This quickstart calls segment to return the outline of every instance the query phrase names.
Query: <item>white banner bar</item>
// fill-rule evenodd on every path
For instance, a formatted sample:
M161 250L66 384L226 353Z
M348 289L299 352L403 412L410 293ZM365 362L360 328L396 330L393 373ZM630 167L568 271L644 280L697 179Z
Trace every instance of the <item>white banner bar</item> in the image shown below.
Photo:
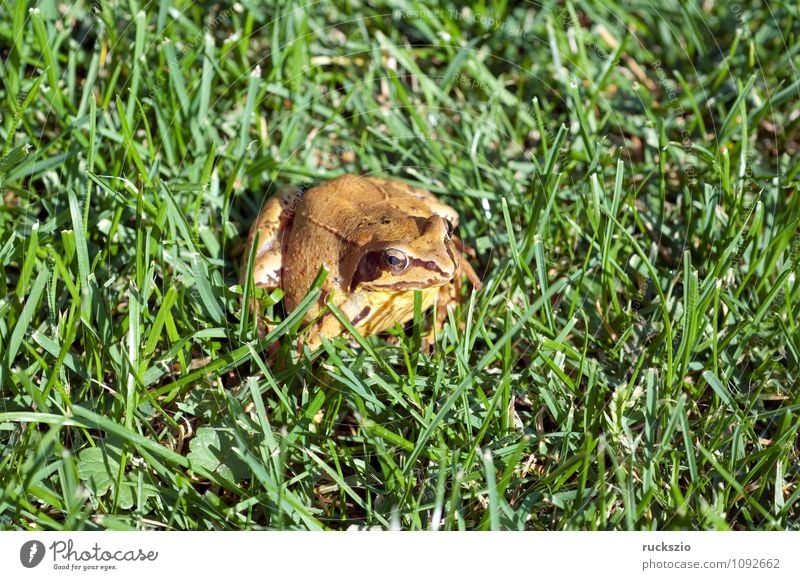
M198 579L209 578L314 578L322 580L369 578L569 578L584 577L641 578L765 579L800 578L800 532L336 532L42 532L0 532L0 578L28 579L69 577L74 578L144 579L165 577Z

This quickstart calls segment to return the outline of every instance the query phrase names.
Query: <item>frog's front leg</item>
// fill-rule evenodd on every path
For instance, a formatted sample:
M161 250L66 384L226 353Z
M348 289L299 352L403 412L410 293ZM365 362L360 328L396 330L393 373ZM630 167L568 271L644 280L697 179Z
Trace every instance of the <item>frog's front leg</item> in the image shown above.
M321 314L308 330L303 343L313 351L321 345L321 336L328 338L333 338L342 334L346 330L337 317L327 308L321 298L320 306L322 310ZM356 294L345 297L339 304L334 303L339 310L351 323L357 329L365 323L372 312L372 308L363 295ZM302 350L302 343L299 349Z
M421 345L424 350L431 351L435 342L435 337L442 331L449 312L453 310L460 301L461 280L459 276L452 283L446 284L440 287L436 295L433 324L430 331L423 337Z
M460 258L458 268L459 272L456 282L459 286L458 290L460 290L460 281L461 273L467 276L474 289L478 292L482 287L482 282L473 268L469 260L470 257L475 258L475 250L464 242L456 235L451 238L459 253Z
M434 344L435 334L441 332L449 311L453 310L462 300L463 275L465 275L476 292L482 288L482 283L464 254L467 252L463 243L454 237L458 249L462 258L458 269L458 273L451 282L440 287L437 294L433 327L423 341L423 346L430 347Z

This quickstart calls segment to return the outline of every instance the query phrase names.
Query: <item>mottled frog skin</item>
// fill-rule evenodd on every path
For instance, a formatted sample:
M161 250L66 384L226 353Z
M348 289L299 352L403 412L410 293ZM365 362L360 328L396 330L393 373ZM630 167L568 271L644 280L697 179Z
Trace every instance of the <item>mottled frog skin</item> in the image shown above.
M431 193L398 180L345 175L303 192L285 190L270 198L251 227L241 271L246 272L250 252L255 252L253 274L255 285L269 289L282 288L287 312L295 309L307 293L321 266L328 271L319 299L306 314L306 321L312 323L305 341L312 349L320 345L320 336L332 338L345 331L339 320L325 307L328 301L335 305L363 335L378 333L413 318L414 290L421 290L423 311L430 308L438 296L437 322L441 325L447 308L458 300L462 275L466 275L477 290L481 283L463 254L463 244L452 234L458 223L458 214L453 208L441 202ZM258 234L258 247L253 246Z

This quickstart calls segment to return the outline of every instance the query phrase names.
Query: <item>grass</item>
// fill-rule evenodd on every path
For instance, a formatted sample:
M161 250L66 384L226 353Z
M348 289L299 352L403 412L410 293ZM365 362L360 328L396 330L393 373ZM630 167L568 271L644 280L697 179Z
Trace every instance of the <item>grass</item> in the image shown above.
M175 1L66 3L0 0L0 528L11 529L572 529L800 529L800 349L798 264L800 257L798 10L792 2L543 3L477 2L472 10L412 1L204 4ZM263 339L240 304L246 290L237 285L242 238L265 199L280 186L322 181L348 171L404 178L439 194L462 214L461 236L476 248L483 290L466 294L429 355L417 348L430 323L427 313L391 336L336 340L298 355L294 346L302 310L285 317L276 295L260 292L267 315L285 321Z

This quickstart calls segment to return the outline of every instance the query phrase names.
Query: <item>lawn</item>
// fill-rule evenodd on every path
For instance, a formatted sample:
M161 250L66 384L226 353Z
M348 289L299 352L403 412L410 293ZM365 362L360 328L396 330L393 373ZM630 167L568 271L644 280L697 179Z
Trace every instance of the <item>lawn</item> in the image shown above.
M800 10L795 2L477 2L471 6L407 0L224 3L0 1L0 529L55 530L138 529L689 530L800 529L800 193ZM482 290L467 289L430 350L419 348L432 323L429 311L381 336L335 338L315 352L296 348L303 310L285 313L278 292L257 291L273 330L259 334L238 278L248 225L276 189L322 182L345 172L394 177L426 188L459 211L461 235L475 250Z

